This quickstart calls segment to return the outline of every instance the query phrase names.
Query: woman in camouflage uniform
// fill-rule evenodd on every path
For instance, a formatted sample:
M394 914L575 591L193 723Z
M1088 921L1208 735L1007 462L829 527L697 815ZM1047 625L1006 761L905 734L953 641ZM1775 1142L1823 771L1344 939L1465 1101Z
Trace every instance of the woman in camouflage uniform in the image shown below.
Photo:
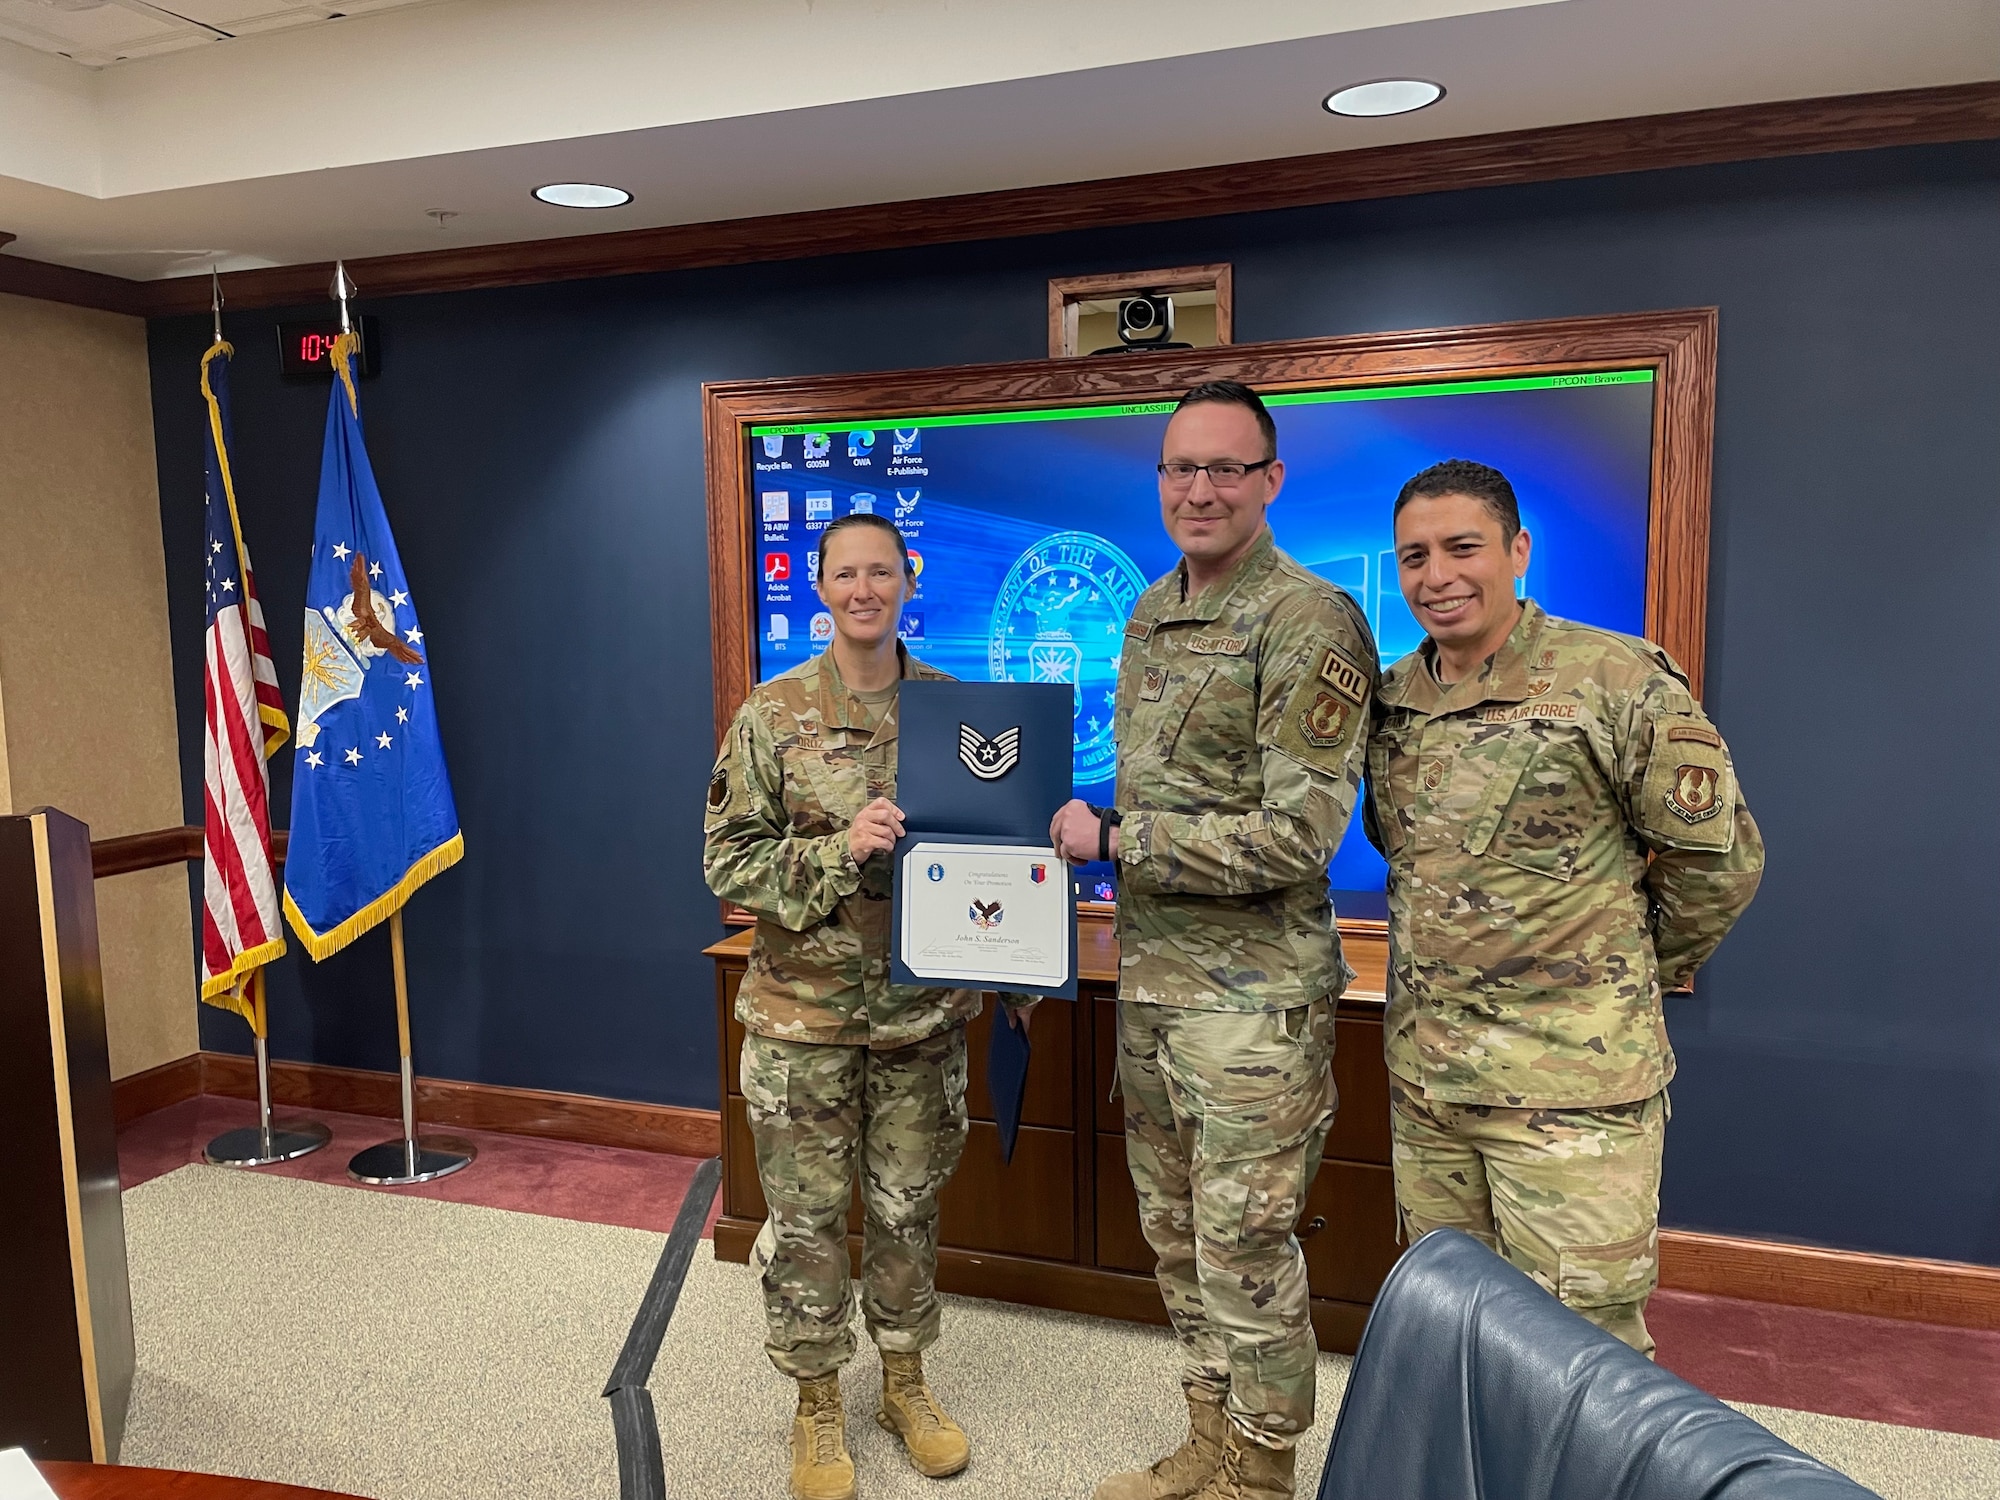
M854 1350L846 1220L858 1161L864 1214L861 1308L884 1365L880 1424L901 1436L915 1468L937 1478L965 1468L970 1446L925 1383L920 1354L939 1334L935 1275L939 1193L958 1164L967 1132L965 1022L980 1011L978 992L890 985L890 851L904 828L895 797L898 682L947 677L910 656L898 641L897 620L915 582L904 539L886 518L854 513L821 533L816 588L835 625L825 653L753 689L727 734L708 790L703 871L711 890L757 914L756 935L734 1013L746 1029L740 1073L768 1217L757 1241L772 1363L800 1383L792 1440L791 1494L799 1500L845 1500L855 1494L853 1465L845 1446L839 1372Z

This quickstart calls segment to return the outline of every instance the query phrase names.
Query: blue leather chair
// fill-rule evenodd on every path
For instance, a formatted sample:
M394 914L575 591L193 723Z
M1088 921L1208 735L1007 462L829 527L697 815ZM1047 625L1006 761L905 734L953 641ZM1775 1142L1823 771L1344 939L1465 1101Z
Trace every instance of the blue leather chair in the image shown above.
M1517 1269L1465 1234L1443 1229L1426 1235L1403 1256L1380 1291L1357 1354L1318 1492L1319 1500L1867 1500L1873 1493L1785 1443L1762 1426L1674 1376L1569 1310Z

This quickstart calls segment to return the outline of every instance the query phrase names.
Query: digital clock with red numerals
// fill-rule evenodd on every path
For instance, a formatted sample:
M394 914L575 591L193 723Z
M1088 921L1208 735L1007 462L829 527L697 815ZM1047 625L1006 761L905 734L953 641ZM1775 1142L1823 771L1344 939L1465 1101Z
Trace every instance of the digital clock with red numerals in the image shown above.
M337 320L307 322L280 322L277 327L282 373L288 376L332 378L331 354L340 330ZM372 376L377 372L376 335L373 317L353 319L359 339L357 370L361 376Z

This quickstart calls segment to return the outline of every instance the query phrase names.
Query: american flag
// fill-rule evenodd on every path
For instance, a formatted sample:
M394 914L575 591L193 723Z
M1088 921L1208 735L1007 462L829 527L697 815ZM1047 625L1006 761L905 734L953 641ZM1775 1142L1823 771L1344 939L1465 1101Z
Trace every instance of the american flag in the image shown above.
M219 340L203 355L201 384L208 415L204 550L206 606L204 645L204 908L202 928L202 999L239 1011L260 1029L262 1021L246 978L286 950L272 860L267 760L290 736L237 510L230 459L229 344Z

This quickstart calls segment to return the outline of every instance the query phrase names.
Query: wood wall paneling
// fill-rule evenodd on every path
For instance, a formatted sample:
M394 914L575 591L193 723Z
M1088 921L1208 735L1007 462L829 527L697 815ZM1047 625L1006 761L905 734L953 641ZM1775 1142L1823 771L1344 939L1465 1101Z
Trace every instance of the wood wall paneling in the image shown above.
M416 1114L425 1125L476 1129L662 1153L703 1157L715 1155L722 1149L716 1112L555 1092L419 1077L416 1081ZM400 1084L396 1074L275 1060L270 1065L273 1104L394 1118L400 1115ZM204 1093L246 1099L255 1098L254 1063L246 1056L210 1052L202 1055Z
M197 1052L117 1080L113 1086L114 1123L119 1129L148 1114L198 1096L203 1092L203 1055Z
M1668 1289L1979 1330L2000 1330L2000 1267L1880 1255L1677 1230L1661 1231L1661 1285Z
M347 267L367 299L1007 238L1695 165L2000 137L2000 82L1774 102L1602 121L1011 190L351 260ZM0 288L158 316L205 313L210 302L207 278L191 277L137 283L0 256ZM226 273L221 277L230 308L323 304L330 262Z

